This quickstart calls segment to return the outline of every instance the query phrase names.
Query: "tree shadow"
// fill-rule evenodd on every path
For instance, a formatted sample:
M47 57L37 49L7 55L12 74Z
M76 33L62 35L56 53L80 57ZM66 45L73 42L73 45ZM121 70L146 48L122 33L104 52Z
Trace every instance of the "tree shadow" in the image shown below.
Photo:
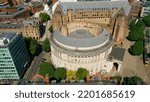
M40 28L40 37L42 38L44 35L46 30L46 26L45 25L41 25Z

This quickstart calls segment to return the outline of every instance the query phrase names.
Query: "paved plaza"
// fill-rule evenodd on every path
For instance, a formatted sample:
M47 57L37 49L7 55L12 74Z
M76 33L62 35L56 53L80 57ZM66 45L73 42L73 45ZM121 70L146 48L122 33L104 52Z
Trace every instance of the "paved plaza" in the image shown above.
M125 55L121 69L119 73L119 75L121 75L125 77L126 76L133 76L135 75L140 77L146 82L149 84L150 84L150 64L147 66L146 67L143 63L143 57L142 55L138 56L133 56L128 53L128 48L133 44L135 43L133 42L131 42L126 39L125 40L123 44L123 46L126 50L125 53Z

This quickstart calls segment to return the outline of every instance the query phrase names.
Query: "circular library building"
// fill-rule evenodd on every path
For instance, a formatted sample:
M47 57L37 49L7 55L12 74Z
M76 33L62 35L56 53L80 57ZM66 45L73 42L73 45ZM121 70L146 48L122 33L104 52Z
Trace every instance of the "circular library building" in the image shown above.
M85 68L89 71L90 75L94 74L102 70L107 70L104 66L108 56L111 52L112 48L112 37L110 33L105 29L96 24L84 22L71 22L54 31L54 32L51 36L50 40L51 42L51 60L54 66L57 67L64 67L68 69L69 70L76 70L79 68Z

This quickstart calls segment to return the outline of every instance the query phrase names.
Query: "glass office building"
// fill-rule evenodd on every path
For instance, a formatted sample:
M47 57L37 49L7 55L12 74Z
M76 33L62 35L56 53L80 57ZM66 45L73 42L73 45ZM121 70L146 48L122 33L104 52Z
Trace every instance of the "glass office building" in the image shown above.
M4 33L0 33L0 79L21 79L19 78L23 75L23 71L24 72L29 61L30 60L28 55L27 50L24 39L23 38L22 34L17 34L14 32L2 32Z

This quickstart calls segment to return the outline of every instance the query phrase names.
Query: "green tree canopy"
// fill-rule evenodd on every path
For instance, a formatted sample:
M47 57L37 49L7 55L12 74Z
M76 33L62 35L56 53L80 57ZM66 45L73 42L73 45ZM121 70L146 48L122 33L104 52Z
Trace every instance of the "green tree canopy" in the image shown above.
M144 17L143 16L143 21L145 24L145 25L149 27L150 25L150 14L148 15Z
M43 76L49 75L48 76L50 77L48 78L53 78L54 74L54 66L52 64L45 62L44 62L40 64L40 68L38 72L40 74Z
M89 71L87 69L83 68L78 68L77 73L76 71L76 76L78 80L83 80L89 75Z
M143 21L139 19L137 20L132 20L130 24L129 23L130 30L131 32L135 30L139 31L141 31L139 30L144 31L145 27L145 25Z
M43 12L39 14L39 16L42 22L46 22L46 21L50 20L50 17L47 13Z
M137 31L138 30L144 31L145 27L145 24L144 23L140 18L136 24L137 29L138 27Z
M25 44L26 44L29 55L31 55L30 48L30 42L32 38L30 37L26 37L25 40Z
M139 77L137 76L133 76L131 77L126 77L123 79L124 83L124 84L129 85L137 85L139 82L141 84L145 82Z
M38 43L35 39L31 39L30 44L30 48L29 48L32 55L35 55L37 52Z
M136 24L135 25L135 20L132 20L129 25L130 28L134 28Z
M54 78L58 81L62 80L66 78L66 72L67 72L65 68L56 68L55 72L54 73Z
M36 54L37 52L38 42L34 39L30 37L26 37L28 38L25 38L25 41L29 55L31 56L32 54L32 56Z
M139 19L138 21L134 20L132 20L129 26L130 26L130 31L128 36L127 37L128 40L133 41L143 40L144 36L144 33L145 25L143 21Z
M50 43L48 38L47 37L43 43L43 48L45 52L49 52L50 50Z
M49 29L50 32L53 33L53 26L51 25Z
M135 44L131 46L128 50L131 55L141 55L142 54L144 49L143 45L143 41L139 40L140 41L135 42Z
M139 30L140 31L136 30L132 30L134 31L129 32L129 35L127 37L128 40L133 41L143 40L144 36L144 35L143 31Z

